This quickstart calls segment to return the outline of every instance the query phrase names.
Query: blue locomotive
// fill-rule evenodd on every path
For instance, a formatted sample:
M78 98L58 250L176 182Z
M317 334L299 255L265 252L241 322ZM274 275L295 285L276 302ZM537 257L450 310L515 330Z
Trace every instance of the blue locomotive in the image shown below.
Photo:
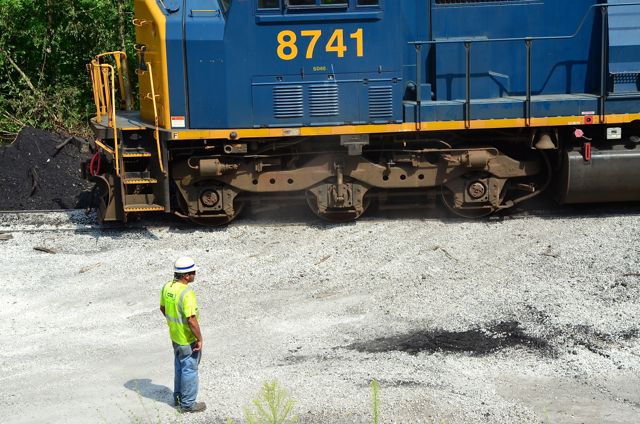
M563 203L640 200L640 3L628 1L556 0L135 0L136 53L135 70L139 85L139 109L134 111L127 57L120 51L97 56L89 66L97 112L92 121L99 149L88 170L101 189L100 215L103 220L126 220L129 214L151 211L169 212L214 225L231 221L249 200L278 200L289 194L303 197L317 215L334 221L358 218L373 200L384 202L393 195L437 194L452 211L464 216L481 216L504 210L552 188Z

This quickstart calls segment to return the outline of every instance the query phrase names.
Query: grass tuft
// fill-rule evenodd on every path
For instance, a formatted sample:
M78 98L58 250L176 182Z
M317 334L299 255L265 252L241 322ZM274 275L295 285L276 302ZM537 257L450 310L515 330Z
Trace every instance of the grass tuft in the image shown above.
M380 402L379 398L380 384L375 379L370 382L372 397L372 406L373 424L379 424L379 414Z
M275 379L270 382L264 382L262 388L257 397L252 403L252 408L248 407L244 408L244 413L247 424L293 424L297 422L298 418L292 415L295 402L288 395L287 391L279 385Z

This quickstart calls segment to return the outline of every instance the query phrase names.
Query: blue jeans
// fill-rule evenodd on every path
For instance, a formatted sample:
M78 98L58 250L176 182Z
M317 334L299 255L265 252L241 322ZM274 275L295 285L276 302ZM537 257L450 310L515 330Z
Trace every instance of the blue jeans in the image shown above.
M174 350L175 364L174 387L174 398L176 405L182 408L189 408L195 403L198 390L198 367L200 360L201 351L193 352L192 345L179 345L173 344Z

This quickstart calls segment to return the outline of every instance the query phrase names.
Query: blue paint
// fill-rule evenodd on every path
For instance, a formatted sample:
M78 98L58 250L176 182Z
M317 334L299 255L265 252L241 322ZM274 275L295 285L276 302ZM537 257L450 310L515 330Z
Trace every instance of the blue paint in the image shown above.
M187 127L197 129L280 127L409 122L417 118L416 83L420 78L422 98L420 114L422 121L463 120L466 94L464 43L424 45L420 53L420 76L416 72L416 51L411 41L471 40L471 119L523 118L525 114L524 99L526 92L526 51L524 41L480 42L487 39L531 37L570 36L583 24L574 37L562 40L537 40L532 43L532 117L573 116L597 111L601 77L600 66L602 23L598 0L521 0L443 4L434 0L381 0L379 6L357 7L357 0L349 0L348 7L333 7L288 9L283 4L279 9L257 10L258 0L233 0L228 11L216 0L166 1L168 70L172 116L187 116ZM640 5L609 9L607 37L608 41L607 81L612 92L637 93L640 68ZM290 61L278 57L278 36L283 30L296 34L298 54ZM343 30L346 51L343 58L325 48L335 30ZM610 101L615 111L624 108L629 112L640 112L640 99ZM323 31L311 58L306 57L311 36L303 36L302 31ZM356 33L363 30L363 55L358 58Z
M611 87L614 92L637 92L640 87L640 25L640 5L638 6L622 6L611 8L608 15L609 21L609 69L611 73ZM610 0L609 4L617 4L630 3L619 0Z

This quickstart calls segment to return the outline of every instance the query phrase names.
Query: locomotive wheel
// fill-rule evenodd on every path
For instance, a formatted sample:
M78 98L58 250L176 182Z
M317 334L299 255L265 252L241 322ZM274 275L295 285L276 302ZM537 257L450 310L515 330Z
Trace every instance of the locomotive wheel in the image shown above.
M506 180L493 178L489 175L480 173L469 174L464 178L452 181L441 189L442 201L449 211L458 216L469 219L483 218L492 214L499 210L504 201L507 192L506 185Z
M332 183L326 183L320 184L306 191L306 200L308 205L315 215L326 221L337 223L352 221L357 219L365 213L370 204L370 199L364 195L368 192L368 188L361 184L355 182L344 185L343 199L336 200L337 186Z
M196 215L190 212L189 206L182 195L177 194L177 203L180 211L177 215L199 225L206 226L223 226L228 224L240 215L244 207L244 203L235 200L235 195L233 196L232 205L233 203L232 213L229 213L230 209L229 207L225 213L225 210L220 210L219 213Z
M356 220L364 214L368 208L371 202L369 198L365 198L362 209L359 211L347 208L327 210L323 212L319 210L317 198L312 192L308 191L306 193L306 200L309 207L316 216L326 221L336 223L342 223Z
M485 206L479 206L474 208L466 207L457 207L454 200L455 194L450 190L446 188L442 188L442 202L451 213L463 218L470 219L476 219L489 216L498 210L498 208L489 205Z
M210 226L214 227L227 225L240 215L244 207L244 203L236 203L234 206L234 212L231 216L224 214L208 216L188 217L190 221L196 224L204 226Z

